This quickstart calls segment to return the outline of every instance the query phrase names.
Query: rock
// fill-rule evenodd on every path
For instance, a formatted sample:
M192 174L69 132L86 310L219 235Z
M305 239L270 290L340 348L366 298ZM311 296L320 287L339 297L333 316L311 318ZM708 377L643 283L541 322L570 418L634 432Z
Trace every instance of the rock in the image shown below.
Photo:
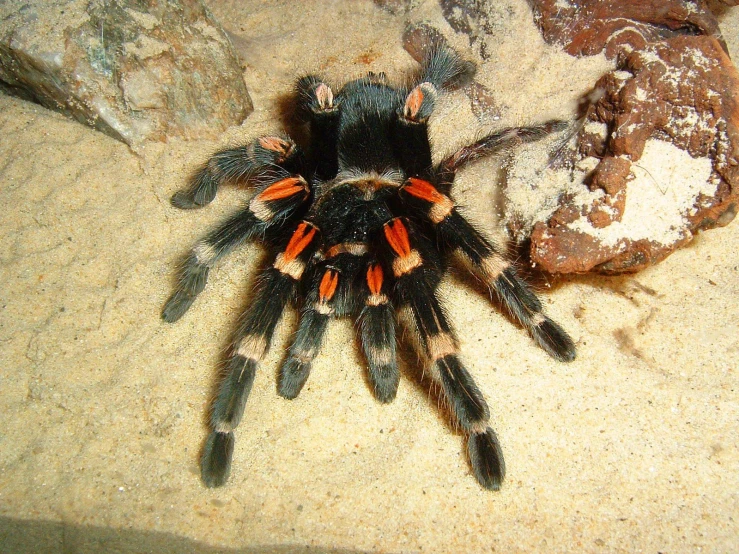
M394 15L401 14L408 12L412 7L412 0L374 0L374 2L377 6Z
M736 213L739 196L739 75L718 41L712 37L679 36L649 45L626 56L622 68L606 75L595 84L603 93L590 110L578 144L574 162L582 167L581 175L589 184L589 189L562 197L560 204L550 218L535 225L531 237L531 259L549 272L613 272L636 271L659 261L690 240L697 231L729 223Z
M530 0L530 4L546 41L562 45L570 55L583 56L603 53L618 66L595 83L594 96L573 150L565 160L531 159L532 153L521 154L521 163L512 162L507 171L505 219L516 241L530 244L532 261L548 272L632 272L659 261L690 240L697 231L730 222L737 210L739 142L739 75L730 60L715 17L704 0ZM472 0L440 0L443 14L454 31L465 34L484 60L494 46L497 20L506 16L504 7ZM726 0L725 4L737 5L738 0ZM550 145L562 153L562 145ZM563 162L570 168L555 167ZM546 168L534 173L533 167Z
M510 7L504 2L487 2L479 0L439 0L443 15L446 20L453 30L468 36L470 44L475 47L483 61L490 59L495 45L487 39L501 33L511 32L507 26L512 16Z
M190 138L216 136L228 127L242 122L252 110L241 69L228 39L200 0L51 0L10 1L0 4L0 80L4 90L66 114L134 147L146 140L163 140L171 136Z
M726 46L721 35L717 20L702 0L691 2L678 0L530 0L536 19L546 41L553 44L562 44L567 52L576 56L597 54L605 49L607 57L612 58L625 50L644 48L647 44L683 35L714 35L726 52ZM730 5L736 5L737 0L725 0Z

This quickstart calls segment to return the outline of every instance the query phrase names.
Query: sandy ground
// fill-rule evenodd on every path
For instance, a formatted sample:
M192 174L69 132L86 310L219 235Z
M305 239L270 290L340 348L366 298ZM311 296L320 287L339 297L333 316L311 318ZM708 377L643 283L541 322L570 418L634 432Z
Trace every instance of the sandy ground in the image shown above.
M202 233L233 210L245 193L230 187L210 207L198 212L179 212L167 202L195 167L216 149L277 130L277 99L297 74L317 70L340 82L370 69L396 75L414 64L399 44L404 22L364 2L253 2L213 1L209 5L235 38L256 110L245 124L215 142L151 144L137 157L123 144L33 104L0 95L0 257L0 552L367 552L736 552L739 548L739 410L736 361L739 350L739 224L704 233L660 265L630 277L566 277L541 286L546 310L569 330L578 343L578 360L566 365L550 360L524 333L499 314L467 278L451 277L442 286L468 365L490 402L493 422L507 456L508 476L501 493L483 492L472 477L460 436L451 428L407 358L397 400L386 407L372 400L350 321L335 322L300 399L288 402L275 393L275 372L296 319L288 314L257 379L238 435L231 480L224 489L206 490L199 480L198 453L206 434L205 415L223 353L263 252L247 247L220 264L192 310L175 326L162 323L158 314L173 285L175 264ZM508 0L499 35L500 49L480 73L502 104L502 121L484 123L490 127L570 114L571 100L608 66L604 59L575 60L540 42L524 1ZM471 115L464 95L451 96L436 115L434 141L444 152L486 128ZM457 189L474 214L495 235L495 163L470 170ZM739 7L725 12L723 22L734 59L739 59ZM440 23L436 10L422 7L410 16Z

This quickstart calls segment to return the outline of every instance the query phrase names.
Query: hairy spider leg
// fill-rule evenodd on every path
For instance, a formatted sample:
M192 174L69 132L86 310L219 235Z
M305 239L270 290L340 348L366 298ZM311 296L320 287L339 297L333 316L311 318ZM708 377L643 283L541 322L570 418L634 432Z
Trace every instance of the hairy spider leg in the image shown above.
M432 155L428 137L427 121L433 110L438 94L436 87L432 83L423 82L412 89L408 94L402 106L398 111L395 126L394 141L400 163L407 175L428 175L432 168Z
M223 486L229 474L234 441L233 432L242 418L246 401L250 391L258 364L267 352L277 324L288 303L295 295L297 286L309 261L320 245L317 228L311 223L304 220L294 227L286 246L277 254L271 267L265 269L260 275L255 292L255 298L246 311L233 340L232 353L226 367L226 373L212 407L211 420L211 432L204 447L201 460L201 476L207 487Z
M396 338L395 311L390 299L390 280L385 278L385 273L380 263L372 262L367 265L360 286L360 300L363 305L357 318L362 348L368 364L368 377L375 397L382 403L389 403L396 397L400 376L396 356Z
M181 318L191 306L206 284L209 270L219 260L245 241L261 236L271 228L283 225L309 197L310 191L308 184L301 175L288 175L262 187L261 191L253 196L246 208L238 212L198 242L191 251L180 268L180 276L177 287L164 306L161 317L168 322L174 322Z
M463 147L443 160L439 165L436 172L438 176L437 185L441 191L448 194L458 170L480 159L508 150L517 145L541 140L550 134L565 130L568 126L567 122L559 120L551 120L542 124L534 126L505 128L490 134L469 145Z
M171 199L171 203L176 207L183 209L199 208L208 204L215 198L219 186L228 181L248 181L255 178L265 178L272 181L274 167L290 173L300 173L304 165L303 155L299 147L289 138L274 136L264 136L256 139L247 146L225 149L215 153L211 158L192 175L187 189L176 192Z
M411 240L417 235L408 221L399 217L387 222L383 228L386 245L385 252L389 259L395 279L394 295L396 303L408 325L414 332L417 342L416 347L426 361L431 378L439 384L456 421L469 436L468 448L475 475L482 486L497 491L504 477L505 468L501 451L494 434L488 426L489 409L481 392L459 358L457 338L446 316L436 293L440 273L433 262L433 252L419 240Z
M574 343L560 326L544 314L541 303L535 294L517 274L514 266L472 225L461 215L450 197L440 192L430 181L411 177L401 188L401 198L413 212L422 216L434 226L439 242L447 252L455 252L461 255L472 272L493 290L504 307L531 335L540 347L553 357L561 361L572 361L576 354Z
M437 89L446 91L462 87L471 82L476 70L474 63L464 60L451 48L442 41L436 40L431 44L422 64L420 82L428 82L434 85Z
M285 398L293 399L298 396L308 378L313 360L319 352L328 323L330 317L334 316L336 299L340 297L337 293L340 281L345 287L344 278L336 268L329 267L325 264L320 264L313 273L305 303L300 315L298 327L287 358L281 367L278 379L278 393Z

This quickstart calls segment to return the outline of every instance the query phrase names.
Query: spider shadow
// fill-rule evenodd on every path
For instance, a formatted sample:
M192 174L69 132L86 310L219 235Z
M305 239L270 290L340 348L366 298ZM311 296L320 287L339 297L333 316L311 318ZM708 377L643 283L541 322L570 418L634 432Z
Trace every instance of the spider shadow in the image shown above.
M298 93L296 89L291 91L277 96L275 103L277 110L277 117L283 131L303 149L308 147L310 143L310 133L306 122L299 114L296 108L298 104Z

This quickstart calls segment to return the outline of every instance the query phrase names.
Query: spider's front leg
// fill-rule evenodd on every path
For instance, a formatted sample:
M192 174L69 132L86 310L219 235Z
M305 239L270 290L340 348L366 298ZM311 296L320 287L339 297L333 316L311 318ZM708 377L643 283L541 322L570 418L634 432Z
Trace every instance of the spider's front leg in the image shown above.
M422 82L412 89L407 96L403 106L397 113L396 126L394 135L396 148L404 171L410 175L425 175L432 169L432 156L428 136L428 120L433 111L438 95L437 87L429 82Z
M398 110L395 133L395 145L404 171L409 175L428 175L432 168L432 156L428 136L428 121L434 109L439 94L465 84L471 80L475 70L474 64L464 60L453 50L442 43L435 43L428 51L423 62L419 82L407 95L403 106Z
M457 422L468 435L468 454L477 480L483 487L493 490L499 489L505 474L505 466L500 446L494 432L488 425L489 411L486 401L467 370L459 359L457 339L435 293L440 276L438 264L434 260L434 253L419 240L415 240L408 223L401 218L395 218L384 225L384 251L395 278L395 302L407 317L409 326L415 330L420 352L427 362L432 378L439 384Z
M308 185L301 175L290 175L271 183L253 197L246 208L238 212L196 244L182 265L177 287L166 303L161 318L170 323L177 321L190 307L197 296L205 287L209 270L219 260L244 241L263 235L270 228L284 224L308 198L310 191Z
M500 254L493 245L460 214L451 198L437 189L430 181L411 177L402 187L400 194L406 205L415 213L423 217L433 225L442 245L447 251L460 253L475 274L495 292L508 312L526 328L539 345L551 356L561 361L571 361L576 357L575 346L568 334L556 323L543 313L541 302L530 288L517 274L513 265Z
M222 486L228 478L234 442L233 432L242 418L246 401L250 391L258 364L267 352L276 326L288 302L294 297L297 286L311 258L319 247L318 230L311 222L301 221L292 231L286 246L277 254L271 267L263 271L259 278L254 300L245 313L235 336L226 368L226 373L212 407L211 420L211 432L206 442L201 459L201 472L204 483L209 487Z
M337 174L338 164L337 142L339 118L339 100L335 98L332 89L320 78L314 75L309 75L299 79L295 86L297 97L296 110L298 116L309 124L311 137L310 154L315 170L315 177L319 180L324 181L332 178Z
M265 136L256 139L249 145L219 151L194 173L187 189L175 193L170 200L175 207L183 209L199 208L208 204L215 198L219 186L228 181L244 181L263 178L271 179L275 165L290 173L299 173L304 162L302 153L298 146L290 139L276 136Z

